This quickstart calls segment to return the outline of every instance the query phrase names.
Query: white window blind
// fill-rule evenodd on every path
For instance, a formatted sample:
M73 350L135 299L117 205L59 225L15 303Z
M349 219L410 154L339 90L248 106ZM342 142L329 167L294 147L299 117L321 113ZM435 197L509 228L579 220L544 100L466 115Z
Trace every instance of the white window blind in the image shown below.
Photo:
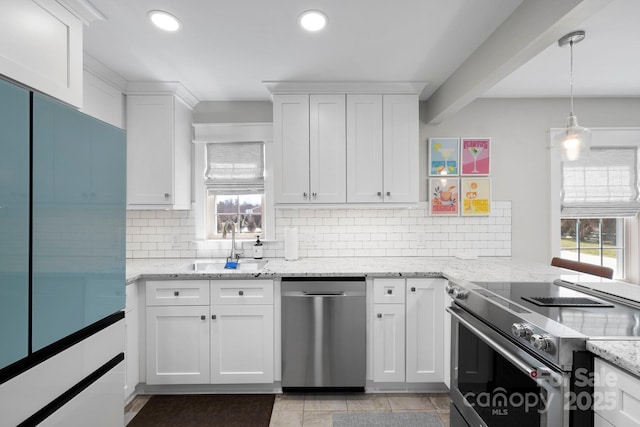
M234 142L232 143L212 143L206 144L206 159L205 182L207 187L230 194L235 193L249 193L262 192L264 188L264 142Z
M608 218L636 216L640 210L638 183L637 147L594 147L591 151L591 155L584 159L572 162L562 162L562 175L561 216L565 218Z

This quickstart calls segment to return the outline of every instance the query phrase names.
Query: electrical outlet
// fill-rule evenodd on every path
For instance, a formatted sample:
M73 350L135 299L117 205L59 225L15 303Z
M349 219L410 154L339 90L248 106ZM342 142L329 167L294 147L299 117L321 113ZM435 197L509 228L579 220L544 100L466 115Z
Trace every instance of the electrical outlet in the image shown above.
M310 234L305 236L305 241L307 250L308 249L312 249L317 248L318 244L318 236L315 234Z
M426 247L426 234L424 233L417 233L417 240L416 245L418 248L422 248Z
M172 248L179 248L181 245L180 239L180 235L178 234L173 234L171 237L171 244Z

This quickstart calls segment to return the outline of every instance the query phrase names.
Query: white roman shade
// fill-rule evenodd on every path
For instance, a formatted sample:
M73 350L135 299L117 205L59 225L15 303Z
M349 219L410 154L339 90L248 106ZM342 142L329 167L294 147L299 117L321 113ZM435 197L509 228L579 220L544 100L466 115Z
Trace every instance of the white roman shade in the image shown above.
M234 142L232 143L206 143L206 159L205 182L208 187L229 194L247 192L252 193L264 191L264 142Z
M640 210L638 183L638 149L634 147L594 147L587 158L576 161L562 163L562 176L561 213L562 218L603 218L628 217L637 215Z

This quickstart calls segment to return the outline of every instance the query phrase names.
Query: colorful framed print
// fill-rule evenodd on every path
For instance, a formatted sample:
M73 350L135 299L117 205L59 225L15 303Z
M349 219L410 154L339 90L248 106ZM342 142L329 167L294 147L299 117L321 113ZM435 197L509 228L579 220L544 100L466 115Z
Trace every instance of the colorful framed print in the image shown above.
M442 177L443 178L429 178L429 195L430 215L446 215L457 216L459 213L459 179Z
M479 177L477 178L462 178L459 191L462 199L462 216L486 216L490 214L491 208L491 179L487 177Z
M429 138L428 153L429 176L451 175L455 176L459 175L459 138Z
M490 147L491 143L490 138L462 138L460 153L461 152L460 162L461 164L461 175L489 175L490 171Z

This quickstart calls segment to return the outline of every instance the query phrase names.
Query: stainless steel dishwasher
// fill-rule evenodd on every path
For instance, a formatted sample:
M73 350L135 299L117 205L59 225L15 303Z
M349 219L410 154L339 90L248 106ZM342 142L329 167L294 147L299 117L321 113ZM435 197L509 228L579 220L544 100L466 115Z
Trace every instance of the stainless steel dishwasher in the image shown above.
M304 389L337 389L355 391L363 391L365 386L366 364L366 327L365 278L283 278L281 290L282 300L282 383L283 391L294 391Z

